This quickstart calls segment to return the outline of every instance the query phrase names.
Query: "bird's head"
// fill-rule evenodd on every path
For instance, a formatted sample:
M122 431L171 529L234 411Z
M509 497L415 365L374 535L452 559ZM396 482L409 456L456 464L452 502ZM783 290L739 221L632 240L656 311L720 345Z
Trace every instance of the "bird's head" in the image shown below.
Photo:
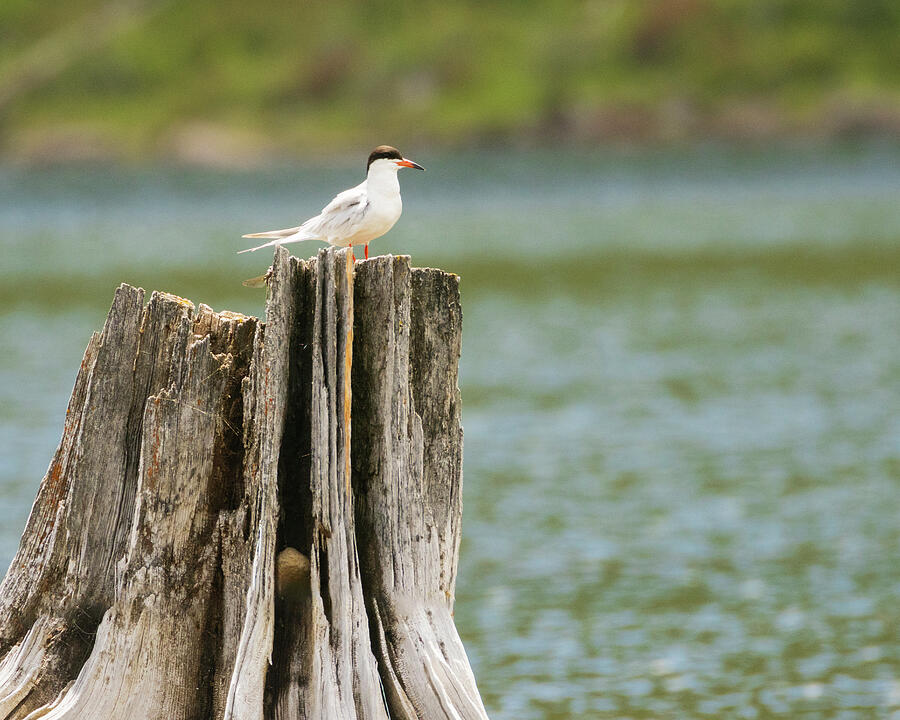
M402 168L413 168L425 171L423 167L412 161L404 158L396 148L390 146L382 145L373 150L368 159L367 170L367 174L373 171L379 172L389 169L395 172Z

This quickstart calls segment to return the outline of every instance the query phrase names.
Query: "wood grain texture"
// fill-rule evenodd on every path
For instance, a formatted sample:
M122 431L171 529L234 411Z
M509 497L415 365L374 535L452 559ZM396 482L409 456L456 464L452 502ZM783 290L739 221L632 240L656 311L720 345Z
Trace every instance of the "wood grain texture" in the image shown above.
M386 256L357 265L355 338L366 353L354 363L354 386L368 391L354 393L354 434L353 457L363 578L379 668L394 719L487 718L452 616L461 513L462 435L456 371L462 332L457 277L433 270L410 270L409 258Z
M144 307L144 291L123 285L117 291L104 328L90 339L70 400L60 445L38 492L15 559L0 587L0 719L32 718L293 720L299 718L381 719L486 718L452 615L460 533L462 436L457 371L462 330L457 277L434 270L411 270L408 258L383 257L355 265L348 250L327 249L303 262L277 249L269 279L266 323L155 292Z

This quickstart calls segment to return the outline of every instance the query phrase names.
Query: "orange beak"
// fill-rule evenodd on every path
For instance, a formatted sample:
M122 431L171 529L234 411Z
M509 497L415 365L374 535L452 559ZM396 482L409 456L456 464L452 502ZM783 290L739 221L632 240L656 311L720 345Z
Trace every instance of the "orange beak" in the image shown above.
M395 161L397 166L400 167L412 168L421 170L425 171L425 168L414 162L406 159Z

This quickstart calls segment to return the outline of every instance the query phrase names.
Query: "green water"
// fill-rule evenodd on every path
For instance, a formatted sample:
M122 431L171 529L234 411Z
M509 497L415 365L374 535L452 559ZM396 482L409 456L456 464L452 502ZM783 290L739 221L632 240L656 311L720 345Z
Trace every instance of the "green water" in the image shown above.
M414 155L430 172L402 175L406 212L395 230L371 246L374 252L410 253L416 263L461 273L465 327L461 377L466 435L464 531L455 617L493 720L585 718L898 718L900 712L900 148L869 148L613 155L471 154L461 157ZM265 269L266 257L235 255L241 233L291 224L317 211L334 192L357 181L361 168L340 166L239 174L171 169L0 170L0 562L11 559L34 494L58 440L71 384L89 334L100 325L119 281L168 290L217 307L260 314L261 297L238 282Z

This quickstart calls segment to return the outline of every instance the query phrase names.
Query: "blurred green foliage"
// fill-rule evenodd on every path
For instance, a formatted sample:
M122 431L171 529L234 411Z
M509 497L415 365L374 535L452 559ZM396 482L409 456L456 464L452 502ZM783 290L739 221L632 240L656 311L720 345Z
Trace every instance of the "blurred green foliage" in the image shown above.
M790 135L900 134L900 4L894 0L586 0L462 2L393 0L387 1L189 0L70 0L66 3L7 0L0 5L0 140L4 154L26 156L55 146L46 137L92 138L100 150L128 158L177 151L195 138L236 153L394 142L409 145L411 140L449 145L553 141L674 141L704 137L754 138Z

